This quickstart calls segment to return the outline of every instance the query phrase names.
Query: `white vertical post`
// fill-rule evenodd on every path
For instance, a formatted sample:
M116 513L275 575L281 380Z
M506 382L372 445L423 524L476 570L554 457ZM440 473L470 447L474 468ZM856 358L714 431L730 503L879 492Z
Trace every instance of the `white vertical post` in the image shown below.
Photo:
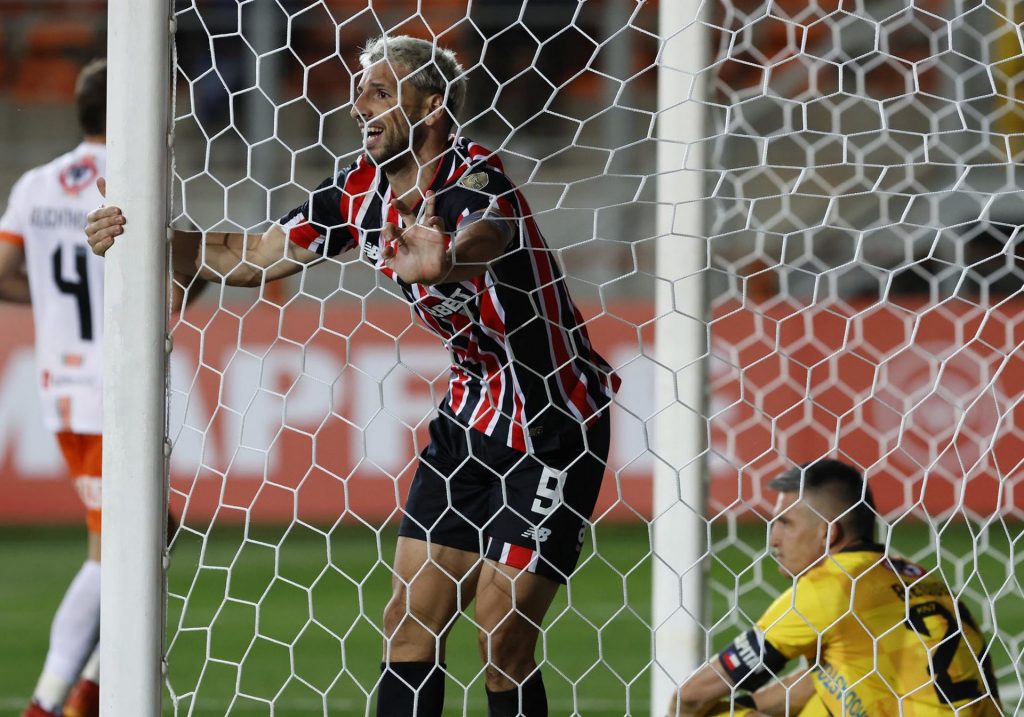
M161 673L163 637L163 554L165 543L166 496L163 453L165 428L166 243L168 178L170 4L167 0L110 0L108 7L108 100L107 104L108 204L120 206L128 219L125 232L105 259L104 332L104 418L101 636L101 714L105 717L158 717L161 712Z
M652 669L652 717L664 716L673 690L699 665L703 657L702 605L705 581L701 561L705 549L704 486L708 428L705 417L708 334L706 322L705 266L707 250L703 222L704 170L702 135L704 125L708 30L699 22L703 7L697 0L659 3L659 35L661 42L658 77L657 165L658 219L656 310L655 358L658 364L654 404L664 409L654 420L652 442L655 464L652 526L654 658Z

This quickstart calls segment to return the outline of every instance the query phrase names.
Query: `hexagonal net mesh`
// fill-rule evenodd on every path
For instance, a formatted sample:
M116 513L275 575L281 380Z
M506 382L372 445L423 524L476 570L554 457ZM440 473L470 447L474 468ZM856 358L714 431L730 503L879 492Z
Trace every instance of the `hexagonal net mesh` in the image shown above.
M780 576L768 531L777 495L765 483L784 470L831 456L862 470L875 499L881 549L919 564L921 584L944 584L976 617L980 637L971 643L960 621L931 616L910 661L917 677L894 683L876 659L863 675L823 682L840 701L881 674L894 715L944 678L935 650L953 643L991 660L1007 714L1019 703L1024 612L1020 606L1021 465L1019 321L1017 161L1024 118L1018 87L1024 55L1013 3L716 0L675 19L656 3L621 0L370 2L363 0L177 1L173 223L178 230L249 235L247 247L276 224L313 227L319 262L282 248L272 263L241 252L256 288L233 288L231 271L207 268L208 283L175 276L193 301L174 319L170 385L171 509L179 518L168 570L167 692L174 714L371 714L382 682L381 653L394 639L383 615L394 585L397 528L404 518L418 524L429 544L454 545L441 517L425 518L406 505L422 452L442 440L429 424L454 411L447 437L463 452L441 478L442 514L461 518L480 551L462 576L444 564L445 595L463 591L440 628L406 602L408 619L430 631L445 665L446 714L487 714L487 680L515 677L495 646L497 626L471 605L476 574L497 562L564 586L545 613L526 617L520 638L539 627L536 653L552 715L664 714L670 695L651 690L657 669L680 682L754 624L775 598L800 579ZM553 274L527 276L498 270L431 290L392 280L378 250L391 177L373 158L373 112L363 105L360 48L380 34L414 36L456 51L469 92L452 132L474 142L465 177L446 163L458 140L436 158L452 181L436 185L438 203L462 197L447 232L468 216L533 252ZM657 653L651 641L667 606L651 611L651 572L681 546L652 543L653 527L680 514L652 499L652 475L681 469L654 441L680 414L696 410L705 428L697 438L707 501L684 506L698 559L676 572L700 575L699 610L666 609L689 629L689 665ZM572 471L603 452L589 443L553 469L546 441L591 419L551 382L565 370L584 376L581 392L599 408L605 361L622 383L611 404L611 432L603 483ZM657 244L686 238L658 223L658 209L701 217L701 306L660 305L654 290L678 276L658 261ZM660 81L690 83L704 118L681 167L658 168ZM655 383L678 368L655 351L655 332L698 320L709 345L695 366L705 374L705 399L654 391ZM544 465L529 496L552 510L532 514L515 501L517 479L500 448ZM564 543L565 528L546 522L554 507L571 515L576 554L543 577L547 543ZM700 197L655 196L656 178L668 170L701 177ZM711 49L683 69L666 64L666 48L695 34ZM341 189L341 221L317 223L317 186ZM480 514L456 494L468 462L485 506ZM508 397L537 378L545 401ZM824 651L802 654L816 675L829 675ZM384 116L423 123L402 105ZM543 304L548 291L579 313ZM589 485L593 496L569 499L573 485ZM878 655L892 629L869 639ZM489 181L510 181L503 191L482 192ZM548 372L523 357L544 353ZM467 384L478 403L463 414ZM274 262L294 268L274 281ZM480 213L468 197L489 197ZM486 212L516 219L512 229ZM554 358L551 341L570 347Z

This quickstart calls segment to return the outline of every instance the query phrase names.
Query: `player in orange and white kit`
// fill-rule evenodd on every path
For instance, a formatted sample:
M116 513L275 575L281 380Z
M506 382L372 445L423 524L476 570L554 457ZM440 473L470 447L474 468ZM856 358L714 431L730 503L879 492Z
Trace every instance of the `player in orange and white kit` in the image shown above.
M82 232L88 212L102 201L95 182L105 169L106 62L96 60L81 71L76 90L77 113L85 138L75 149L40 167L30 170L15 184L0 222L0 286L16 286L23 269L27 273L35 325L35 344L43 414L47 427L54 431L78 493L87 510L88 556L68 589L53 620L47 657L31 703L22 717L80 717L98 714L98 649L100 601L100 485L102 442L102 308L103 286L102 260L91 253ZM3 298L15 298L13 288Z

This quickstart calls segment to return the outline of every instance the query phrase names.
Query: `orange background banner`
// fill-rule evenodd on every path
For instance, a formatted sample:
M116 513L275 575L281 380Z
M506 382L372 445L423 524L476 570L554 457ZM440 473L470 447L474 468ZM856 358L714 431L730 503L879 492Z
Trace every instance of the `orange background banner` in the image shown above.
M765 480L793 464L832 454L864 466L881 511L892 519L908 514L1024 517L1019 474L1024 451L1020 406L1024 373L1017 347L1024 333L1012 320L1022 305L1008 303L987 313L967 302L948 302L939 306L811 307L788 303L720 309L711 325L708 514L769 512L772 496L762 489ZM339 302L322 311L320 302L310 299L281 308L264 302L217 311L202 305L189 311L174 329L170 412L172 508L193 525L211 521L303 521L320 524L360 519L378 523L397 515L426 436L426 427L447 387L447 355L436 339L412 320L408 306L397 300L375 301L356 308ZM648 448L648 436L658 421L672 421L674 396L654 396L654 379L663 368L653 359L653 307L643 302L610 306L605 313L585 306L593 342L622 375L623 385L613 416L612 452L597 515L635 521L651 514L651 476L656 458ZM78 521L83 515L51 435L40 424L28 310L4 307L0 314L6 340L0 346L0 523L34 523Z

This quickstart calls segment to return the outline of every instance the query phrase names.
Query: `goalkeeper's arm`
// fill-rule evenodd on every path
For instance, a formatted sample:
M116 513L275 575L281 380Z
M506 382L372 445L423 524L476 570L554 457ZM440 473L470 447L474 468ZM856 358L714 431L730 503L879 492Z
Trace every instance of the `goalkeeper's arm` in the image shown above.
M748 717L771 717L797 714L810 700L814 694L813 680L808 670L802 669L765 685L753 693L730 697L736 689L727 673L718 667L716 659L700 669L675 692L669 707L668 717L710 717L718 715L730 715Z

